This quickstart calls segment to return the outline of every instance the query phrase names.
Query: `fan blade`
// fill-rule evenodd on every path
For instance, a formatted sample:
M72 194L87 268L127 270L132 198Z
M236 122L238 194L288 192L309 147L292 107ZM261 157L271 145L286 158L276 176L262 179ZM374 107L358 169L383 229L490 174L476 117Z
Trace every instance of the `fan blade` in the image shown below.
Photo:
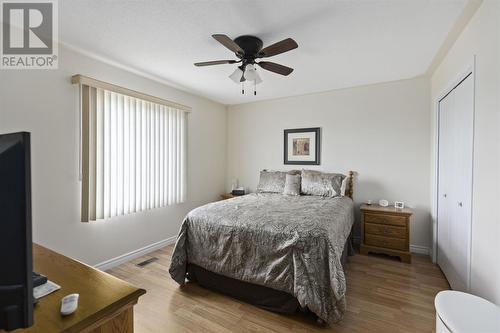
M262 61L258 63L257 64L262 68L272 72L286 76L293 72L293 68L292 68L278 64L273 62Z
M292 38L288 38L281 41L271 45L261 50L258 57L262 58L263 57L268 57L283 53L289 51L298 47L298 45Z
M215 34L211 36L227 48L233 52L237 54L242 55L244 54L244 50L228 36L223 34Z
M195 66L207 66L225 64L233 64L237 62L236 60L219 60L217 61L211 61L194 63Z

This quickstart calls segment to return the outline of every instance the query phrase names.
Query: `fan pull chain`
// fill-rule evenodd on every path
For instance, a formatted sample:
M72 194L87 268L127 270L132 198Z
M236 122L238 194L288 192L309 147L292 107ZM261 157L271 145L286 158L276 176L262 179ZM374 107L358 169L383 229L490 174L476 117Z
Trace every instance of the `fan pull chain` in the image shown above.
M244 94L244 82L241 83L242 89L242 94Z
M254 82L254 96L256 96L256 80L252 81Z

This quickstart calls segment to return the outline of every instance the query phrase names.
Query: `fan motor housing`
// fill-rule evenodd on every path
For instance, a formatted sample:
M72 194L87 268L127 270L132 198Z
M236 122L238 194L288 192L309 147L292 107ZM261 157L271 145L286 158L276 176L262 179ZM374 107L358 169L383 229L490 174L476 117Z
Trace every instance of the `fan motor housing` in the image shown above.
M261 50L263 47L263 43L261 39L257 37L249 35L242 35L233 40L237 44L244 50L245 54L244 58L254 59Z

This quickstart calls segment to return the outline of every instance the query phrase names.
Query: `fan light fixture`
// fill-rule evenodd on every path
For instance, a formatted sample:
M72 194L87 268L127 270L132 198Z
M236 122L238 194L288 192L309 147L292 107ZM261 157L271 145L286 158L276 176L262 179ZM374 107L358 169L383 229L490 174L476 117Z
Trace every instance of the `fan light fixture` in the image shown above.
M256 65L266 70L285 76L287 76L293 72L293 68L288 67L283 65L268 61L261 61L258 59L271 57L294 49L299 46L291 37L263 48L263 43L261 39L257 37L249 35L239 36L233 40L225 34L215 34L211 36L229 50L234 53L238 60L220 60L200 62L193 64L199 67L226 64L240 64L229 77L235 83L241 83L242 87L242 94L244 94L244 82L249 81L254 84L254 95L256 95L256 85L261 83L262 81L256 70Z
M247 65L244 73L239 66L234 71L229 77L232 81L238 84L244 81L255 81L255 84L259 84L264 81L260 78L260 77L254 65Z
M236 67L236 68L232 74L229 77L234 83L239 84L241 79L243 76L243 71L238 67Z
M264 81L260 77L255 67L255 65L251 64L246 64L244 72L241 68L242 66L237 67L234 71L229 77L232 81L238 84L241 83L242 87L242 94L244 94L244 82L246 81L253 82L254 86L254 95L256 95L256 85Z
M262 80L256 70L255 65L249 65L251 64L247 65L245 70L244 77L247 81L254 81L256 85L262 82Z

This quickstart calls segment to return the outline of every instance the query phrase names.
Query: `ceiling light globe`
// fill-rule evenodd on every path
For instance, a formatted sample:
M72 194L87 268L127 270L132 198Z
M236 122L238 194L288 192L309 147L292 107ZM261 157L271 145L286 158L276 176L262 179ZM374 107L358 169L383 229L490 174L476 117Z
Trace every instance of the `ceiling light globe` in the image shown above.
M244 76L246 80L250 81L254 81L256 78L257 73L256 72L255 67L252 65L247 65L245 71Z
M243 72L238 66L233 73L229 76L230 79L237 84L240 84L240 80L243 74Z

